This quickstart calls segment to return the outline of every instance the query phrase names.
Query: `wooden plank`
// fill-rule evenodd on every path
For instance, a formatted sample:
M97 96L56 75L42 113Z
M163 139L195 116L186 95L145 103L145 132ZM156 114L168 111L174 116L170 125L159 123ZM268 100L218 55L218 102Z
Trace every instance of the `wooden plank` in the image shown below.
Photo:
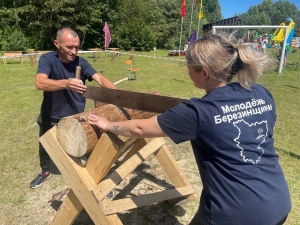
M102 134L99 140L87 161L86 168L97 183L107 174L114 163L115 163L122 151L121 150L124 145L124 142L115 135L111 133L107 132Z
M95 224L101 224L105 225L110 224L123 224L116 215L109 216L105 216L100 207L95 200L90 190L96 186L95 182L86 169L80 162L79 158L72 157L66 154L57 141L56 136L56 131L57 127L55 126L47 132L41 137L39 139L42 144L59 170L62 174L71 188L82 205L86 210ZM63 217L62 220L67 218Z
M56 213L54 217L48 224L49 225L62 225L73 224L76 219L81 211L82 211L83 207L82 205L76 196L72 189L68 192L68 194L64 199L61 205Z
M16 57L21 56L22 56L23 51L10 51L8 52L4 52L3 55L6 56L18 56Z
M49 223L52 225L61 224L63 225L68 224L72 224L78 216L82 210L83 208L82 204L80 202L77 198L73 191L71 189L60 207L52 221ZM96 148L92 153L89 158L89 159L86 164L86 168L97 184L102 178L103 177L100 177L94 167L101 169L97 163L101 163L101 161L95 161L90 159L97 158L99 153L100 155L101 153L101 148ZM118 148L118 144L123 146L123 145L127 145L120 141L120 139L118 140L116 136L112 137L114 141L114 145L106 139L109 139L108 134L104 133L99 140L100 146L105 147L106 145L105 143L109 144L109 143ZM116 215L112 215L109 219L110 221L113 217L117 217ZM112 148L109 149L115 152ZM117 145L116 143L117 141L118 143ZM123 223L119 223L117 224L121 224Z
M187 186L185 187L184 187L168 190L163 191L145 195L141 196L136 196L134 197L121 199L113 201L104 201L100 203L104 213L107 215L113 214L131 209L132 209L148 205L170 199L188 195L195 193L195 189L191 186Z
M165 142L163 138L156 138L154 139L153 139L145 146L128 160L124 163L118 168L106 179L99 183L96 187L92 189L92 192L98 200L99 202L103 200L108 193L117 185L127 176L131 173L148 157L155 152L165 144Z
M145 140L143 139L138 139L138 140L135 144L125 156L122 160L121 163L122 164L135 154L142 148L147 144Z
M122 148L122 152L120 156L120 157L127 152L129 152L127 151L138 143L140 139L138 138L130 138L128 139L124 142L124 146Z
M178 165L176 161L165 145L164 145L155 153L154 154L156 157L159 163L162 167L165 172L173 185L177 188L182 187L189 186L191 185L184 173ZM197 199L197 195L196 193L190 196L189 195L189 200L193 200Z

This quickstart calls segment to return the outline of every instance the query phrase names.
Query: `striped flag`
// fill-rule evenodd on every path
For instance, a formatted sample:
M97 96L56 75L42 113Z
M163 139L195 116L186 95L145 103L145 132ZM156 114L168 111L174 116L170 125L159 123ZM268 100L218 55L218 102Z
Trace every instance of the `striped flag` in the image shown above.
M109 45L111 41L111 37L109 27L107 23L108 22L105 22L105 26L104 26L103 30L105 34L105 47L106 49Z

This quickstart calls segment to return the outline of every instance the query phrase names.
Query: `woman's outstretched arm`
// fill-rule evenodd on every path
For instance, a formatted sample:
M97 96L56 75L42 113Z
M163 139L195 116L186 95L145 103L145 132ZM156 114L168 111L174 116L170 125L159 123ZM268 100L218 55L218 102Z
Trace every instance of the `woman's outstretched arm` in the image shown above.
M102 132L108 131L112 132L118 135L121 135L127 137L147 138L160 137L165 137L167 136L163 130L160 127L157 121L157 117L152 117L148 119L140 119L132 120L117 122L109 122L106 118L100 117L94 114L90 114L88 117L88 122L92 125L97 126Z

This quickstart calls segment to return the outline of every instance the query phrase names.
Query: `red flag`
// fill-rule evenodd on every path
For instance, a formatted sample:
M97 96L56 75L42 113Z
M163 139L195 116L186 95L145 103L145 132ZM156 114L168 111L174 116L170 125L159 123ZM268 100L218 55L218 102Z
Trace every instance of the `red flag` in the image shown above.
M194 6L193 10L195 11L196 10L197 0L194 0Z
M186 12L186 4L185 0L182 0L182 6L181 13L181 17L184 17Z
M109 27L107 23L108 22L105 22L105 26L104 26L103 30L105 34L105 47L106 49L109 45L111 41L111 37Z

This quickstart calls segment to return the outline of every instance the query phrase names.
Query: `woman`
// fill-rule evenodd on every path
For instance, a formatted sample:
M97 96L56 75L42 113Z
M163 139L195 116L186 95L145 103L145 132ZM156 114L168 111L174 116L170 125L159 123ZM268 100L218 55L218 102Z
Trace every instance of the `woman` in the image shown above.
M236 45L232 42L218 35L209 35L192 43L186 51L186 60L190 78L194 83L194 87L206 90L206 95L201 98L192 98L188 102L182 103L160 115L149 119L110 123L106 119L93 115L88 115L89 123L97 126L103 131L109 131L128 137L160 137L169 136L176 144L190 140L200 173L203 186L199 209L190 224L214 225L272 225L283 224L291 208L290 196L287 184L281 168L278 162L278 156L275 152L273 134L276 117L274 101L269 91L262 86L255 83L259 75L268 67L270 60L267 55L254 50L250 45L240 44ZM236 76L239 82L230 82Z

